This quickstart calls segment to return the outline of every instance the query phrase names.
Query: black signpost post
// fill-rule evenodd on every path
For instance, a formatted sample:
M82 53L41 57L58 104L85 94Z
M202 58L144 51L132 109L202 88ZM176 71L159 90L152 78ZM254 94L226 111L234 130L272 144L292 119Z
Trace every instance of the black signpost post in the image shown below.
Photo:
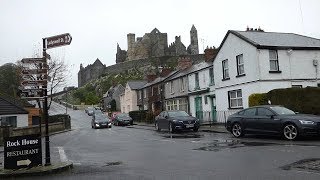
M4 139L4 168L7 169L13 169L28 168L36 166L42 165L42 156L41 139L41 135L28 135L26 136L22 136L8 137Z

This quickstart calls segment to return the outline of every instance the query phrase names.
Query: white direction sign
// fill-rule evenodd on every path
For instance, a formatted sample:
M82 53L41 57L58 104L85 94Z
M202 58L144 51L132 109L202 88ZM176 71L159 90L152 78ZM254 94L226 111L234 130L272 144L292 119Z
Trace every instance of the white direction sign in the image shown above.
M32 162L28 159L24 160L17 161L17 166L29 166L31 163Z
M24 58L20 61L23 63L33 64L38 63L45 63L45 60L42 58Z

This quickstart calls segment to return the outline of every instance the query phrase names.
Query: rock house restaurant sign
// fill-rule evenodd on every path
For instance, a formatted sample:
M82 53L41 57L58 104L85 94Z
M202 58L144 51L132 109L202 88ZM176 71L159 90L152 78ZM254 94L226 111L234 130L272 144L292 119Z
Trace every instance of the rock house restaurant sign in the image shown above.
M4 168L7 169L17 169L24 168L28 167L28 168L40 165L42 165L42 158L41 139L40 135L28 135L26 136L20 136L5 138L4 145Z

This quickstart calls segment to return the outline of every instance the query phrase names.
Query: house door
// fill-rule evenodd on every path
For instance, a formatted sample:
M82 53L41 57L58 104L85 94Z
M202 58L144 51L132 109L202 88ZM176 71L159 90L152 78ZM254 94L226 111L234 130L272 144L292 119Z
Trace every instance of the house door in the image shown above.
M217 121L216 114L217 114L216 109L216 101L215 97L212 97L211 100L211 110L212 114L211 112L212 116L211 119L214 123L215 122Z
M201 121L203 121L203 117L202 102L202 97L196 97L195 100L195 107L196 117Z

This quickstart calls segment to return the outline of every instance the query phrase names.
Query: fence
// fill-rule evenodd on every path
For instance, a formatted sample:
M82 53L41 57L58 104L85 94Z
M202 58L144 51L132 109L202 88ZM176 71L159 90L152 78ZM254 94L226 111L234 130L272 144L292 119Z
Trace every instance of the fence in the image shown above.
M228 110L224 111L216 111L213 113L210 111L198 111L196 112L196 116L200 121L201 124L205 124L220 123L226 123L228 117L233 114L239 111L240 110Z

